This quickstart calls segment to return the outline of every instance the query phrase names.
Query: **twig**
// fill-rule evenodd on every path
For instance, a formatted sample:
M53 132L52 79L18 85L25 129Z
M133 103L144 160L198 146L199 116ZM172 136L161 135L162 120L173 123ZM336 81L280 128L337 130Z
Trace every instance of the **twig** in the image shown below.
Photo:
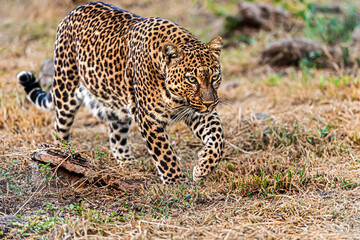
M45 187L45 184L43 187L40 191L38 191L40 187L46 179L43 179L41 183L40 183L38 187L35 191L27 200L16 212L14 215L17 215L30 200L38 193L42 191ZM71 155L70 155L64 159L56 168L53 174L52 173L52 178L55 175L58 169Z
M248 152L242 149L241 149L235 145L228 141L225 142L227 143L238 151L240 151L247 154L254 154L257 152Z
M232 231L231 229L230 229L224 239L225 240L227 240L229 236Z

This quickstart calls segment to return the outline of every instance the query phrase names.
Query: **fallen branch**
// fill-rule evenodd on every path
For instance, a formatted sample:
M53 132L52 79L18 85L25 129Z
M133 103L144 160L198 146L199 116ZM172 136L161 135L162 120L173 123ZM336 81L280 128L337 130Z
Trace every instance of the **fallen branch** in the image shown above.
M240 34L250 35L252 31L251 29L257 31L260 29L270 31L278 29L281 27L285 29L286 31L290 31L292 27L292 21L291 14L283 8L281 7L263 3L255 3L243 1L239 1L238 4L237 14L232 16L227 16L224 27L225 29L224 36L229 37L234 35L234 32L239 31L242 33Z
M47 143L44 143L39 146L37 151L32 154L32 159L40 162L49 163L53 166L65 169L71 173L78 174L89 178L101 183L108 185L124 192L129 191L134 191L137 189L141 188L142 183L138 181L134 180L128 180L120 179L115 176L111 176L104 174L104 170L101 170L92 165L89 160L83 157L78 153L73 152L55 145Z
M238 14L242 20L242 24L253 26L267 30L273 30L278 28L281 26L285 28L286 30L290 30L292 21L290 13L281 7L263 3L255 3L240 1L238 4Z
M274 66L282 66L299 65L300 61L304 58L306 58L319 62L323 68L324 67L337 69L341 63L342 59L341 50L335 47L326 47L312 41L308 39L300 37L301 38L285 38L278 41L272 42L264 49L261 55L261 64L268 64ZM321 56L311 56L318 52Z

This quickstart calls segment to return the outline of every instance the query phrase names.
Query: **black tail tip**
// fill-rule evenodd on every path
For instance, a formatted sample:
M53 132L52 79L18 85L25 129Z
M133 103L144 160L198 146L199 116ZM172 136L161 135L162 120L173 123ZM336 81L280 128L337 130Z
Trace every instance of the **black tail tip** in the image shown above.
M36 79L32 73L23 71L21 72L17 75L17 79L20 84L24 86L30 84L28 83L32 83L36 81Z

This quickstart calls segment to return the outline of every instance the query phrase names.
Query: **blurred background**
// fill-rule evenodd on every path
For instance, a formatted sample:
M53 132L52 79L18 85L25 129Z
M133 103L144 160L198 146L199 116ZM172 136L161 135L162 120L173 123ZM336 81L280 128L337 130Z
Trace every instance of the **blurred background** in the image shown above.
M336 70L358 66L358 58L352 54L360 49L354 47L360 40L360 30L354 31L359 24L359 9L360 1L338 1L324 0L320 1L306 0L299 1L271 0L245 2L233 0L194 0L176 1L156 0L152 1L140 0L124 0L120 1L107 1L117 6L130 11L144 17L157 16L169 19L187 28L201 40L207 42L217 35L223 36L225 43L225 49L223 55L224 79L239 78L241 74L251 74L265 70L258 70L268 63L272 66L321 67L331 68ZM2 75L14 69L26 69L37 72L43 60L52 57L53 47L57 25L71 9L86 2L73 0L56 1L44 0L35 1L29 0L4 0L0 11L1 17L0 30L0 70ZM310 45L307 50L299 47L305 40L293 41L298 37L303 37L314 42L315 46ZM285 41L279 45L276 41L292 38L291 43ZM322 51L321 46L329 46L328 51ZM290 49L292 44L296 48L300 48L300 51ZM266 49L275 42L274 49Z

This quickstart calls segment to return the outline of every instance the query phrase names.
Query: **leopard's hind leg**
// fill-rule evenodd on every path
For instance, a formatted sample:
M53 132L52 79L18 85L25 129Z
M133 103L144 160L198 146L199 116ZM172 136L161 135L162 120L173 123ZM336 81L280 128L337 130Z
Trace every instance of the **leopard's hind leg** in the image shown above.
M125 114L123 115L117 116L112 113L107 115L108 120L110 132L109 136L110 142L110 147L114 156L120 164L134 161L135 159L130 149L128 142L128 135L130 128L132 120L130 116Z
M59 140L69 141L70 137L70 130L74 120L75 115L77 112L82 102L81 95L77 94L78 89L80 84L80 78L77 67L76 62L74 58L70 57L71 53L67 53L64 49L61 53L58 46L55 50L55 70L53 86L53 94L55 109L55 131Z
M71 61L71 59L61 60L57 59L55 62L55 67L56 69L52 88L49 93L44 92L41 87L40 84L33 74L28 72L20 72L17 77L19 82L23 87L27 94L28 99L35 104L36 107L46 110L51 110L55 108L55 131L56 135L59 140L69 141L70 135L70 129L73 123L74 117L81 104L82 100L79 96L76 96L76 90L79 85L79 78L75 61Z

